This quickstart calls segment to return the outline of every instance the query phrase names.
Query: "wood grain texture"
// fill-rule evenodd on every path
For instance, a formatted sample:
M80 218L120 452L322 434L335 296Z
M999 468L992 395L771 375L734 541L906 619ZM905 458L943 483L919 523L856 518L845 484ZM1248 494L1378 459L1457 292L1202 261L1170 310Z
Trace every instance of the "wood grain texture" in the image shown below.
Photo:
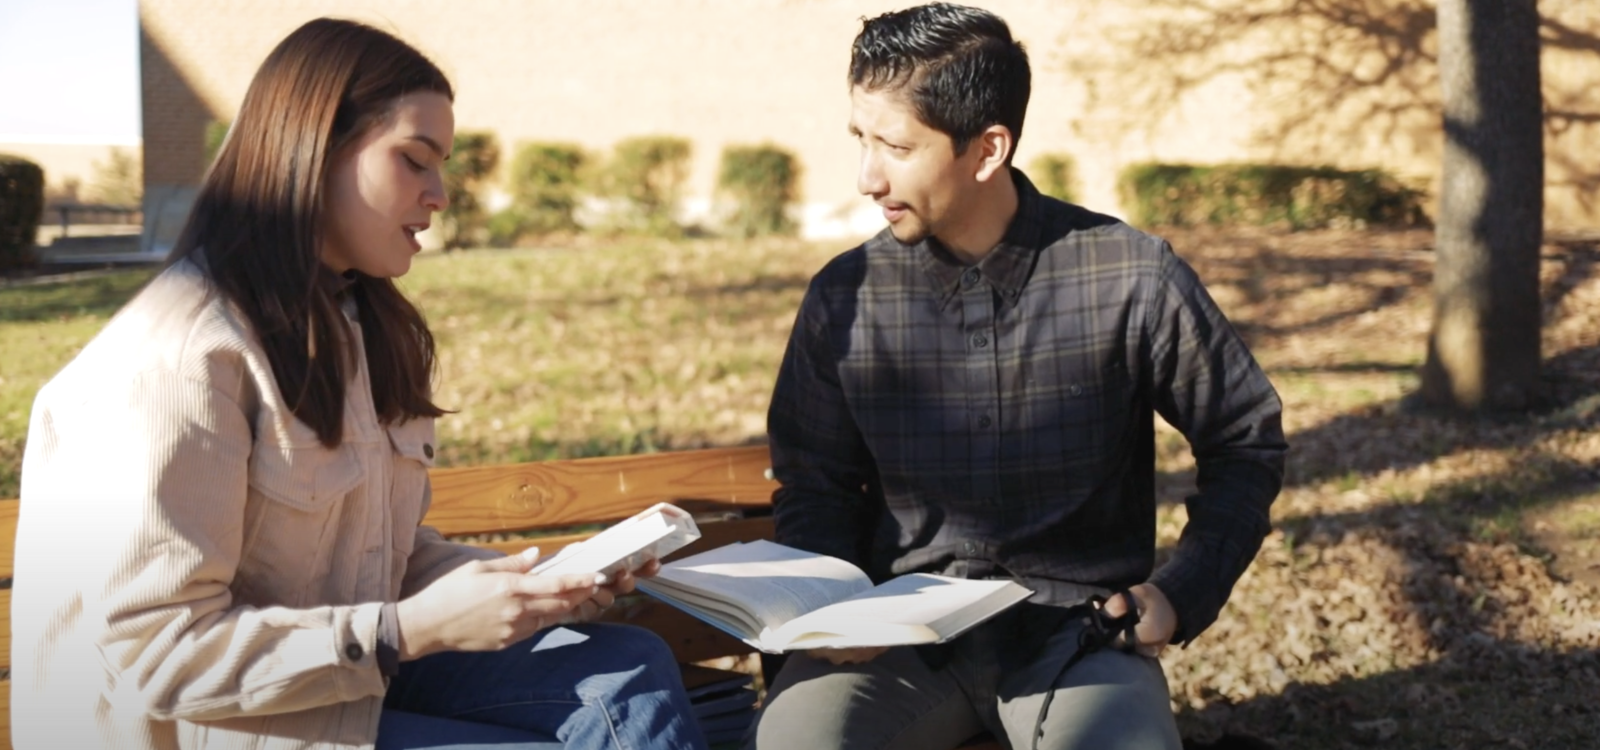
M0 501L0 578L10 579L14 572L14 560L15 540L20 503L16 500Z
M10 615L11 609L11 590L0 590L0 668L10 669L11 629Z
M706 505L734 508L768 506L777 483L766 477L771 463L766 446L754 446L452 469L432 470L433 500L426 522L448 536L573 526L621 520L658 502L695 499Z
M10 730L10 689L11 681L7 679L0 682L0 750L12 750L12 744Z

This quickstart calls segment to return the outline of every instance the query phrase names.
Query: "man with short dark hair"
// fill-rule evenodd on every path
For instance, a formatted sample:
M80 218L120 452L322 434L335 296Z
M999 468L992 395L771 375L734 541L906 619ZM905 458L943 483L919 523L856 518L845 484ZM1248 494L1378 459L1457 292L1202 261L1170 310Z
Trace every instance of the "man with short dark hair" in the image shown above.
M935 3L868 19L854 44L850 69L851 131L861 144L858 189L881 205L889 229L836 259L815 276L798 313L769 412L778 541L855 562L877 580L917 571L969 578L1010 578L1036 592L1032 599L940 647L822 650L790 658L775 680L751 744L756 747L949 748L986 729L1018 748L1179 747L1158 655L1168 642L1189 642L1212 622L1269 529L1269 506L1280 489L1285 448L1277 394L1191 269L1162 241L1106 216L1042 196L1011 164L1029 96L1029 60L1003 20L984 10ZM1154 411L1186 434L1198 464L1198 492L1187 500L1189 521L1169 562L1155 570Z

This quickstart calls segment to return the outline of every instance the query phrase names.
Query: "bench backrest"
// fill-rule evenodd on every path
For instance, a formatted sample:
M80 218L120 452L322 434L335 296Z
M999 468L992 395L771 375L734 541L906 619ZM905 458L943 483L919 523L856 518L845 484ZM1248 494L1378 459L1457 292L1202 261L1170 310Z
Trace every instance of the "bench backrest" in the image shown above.
M768 449L756 446L448 469L432 470L433 500L425 521L448 536L491 535L540 532L540 538L489 542L480 545L514 553L536 543L546 555L595 534L603 527L660 502L672 502L696 515L704 537L674 557L731 543L772 537L772 523L767 513L775 483L770 478ZM750 652L745 644L655 601L636 597L608 612L607 619L648 627L668 641L681 661L695 661ZM0 654L0 750L10 750L9 703L11 584L19 502L0 501Z

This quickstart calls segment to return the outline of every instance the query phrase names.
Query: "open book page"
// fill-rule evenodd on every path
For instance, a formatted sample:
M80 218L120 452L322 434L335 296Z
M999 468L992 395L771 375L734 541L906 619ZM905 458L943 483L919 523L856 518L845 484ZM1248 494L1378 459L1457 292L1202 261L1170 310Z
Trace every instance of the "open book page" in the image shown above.
M850 598L795 619L763 638L764 645L784 650L812 648L898 645L943 642L955 637L979 623L1026 599L1033 592L1012 582L1001 580L969 580L926 574L910 574L892 580Z
M557 575L584 573L604 573L610 576L624 569L635 570L651 559L658 559L691 543L701 537L698 527L689 513L668 503L658 503L584 541L569 545L556 555L540 562L529 573Z
M748 613L752 625L759 624L761 629L741 634L744 639L759 638L762 631L776 628L805 613L848 598L872 587L869 578L853 565L833 557L806 552L763 540L754 542L729 545L688 557L665 566L656 577L639 581L639 588L672 604L673 598L688 599L692 595L703 600L720 600Z

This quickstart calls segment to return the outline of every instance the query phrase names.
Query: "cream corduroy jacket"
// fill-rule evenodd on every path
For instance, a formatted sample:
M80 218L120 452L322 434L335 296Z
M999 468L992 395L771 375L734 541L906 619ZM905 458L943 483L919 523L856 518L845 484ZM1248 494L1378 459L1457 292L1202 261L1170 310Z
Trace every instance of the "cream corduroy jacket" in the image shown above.
M263 351L242 317L209 290L198 268L182 262L164 271L136 296L74 360L41 390L34 405L24 459L12 610L12 732L16 748L259 749L372 747L386 682L374 660L379 610L470 560L494 553L448 542L420 522L428 507L434 431L431 418L386 427L376 420L364 356L348 390L342 445L330 451L286 407ZM350 323L360 353L360 328Z

